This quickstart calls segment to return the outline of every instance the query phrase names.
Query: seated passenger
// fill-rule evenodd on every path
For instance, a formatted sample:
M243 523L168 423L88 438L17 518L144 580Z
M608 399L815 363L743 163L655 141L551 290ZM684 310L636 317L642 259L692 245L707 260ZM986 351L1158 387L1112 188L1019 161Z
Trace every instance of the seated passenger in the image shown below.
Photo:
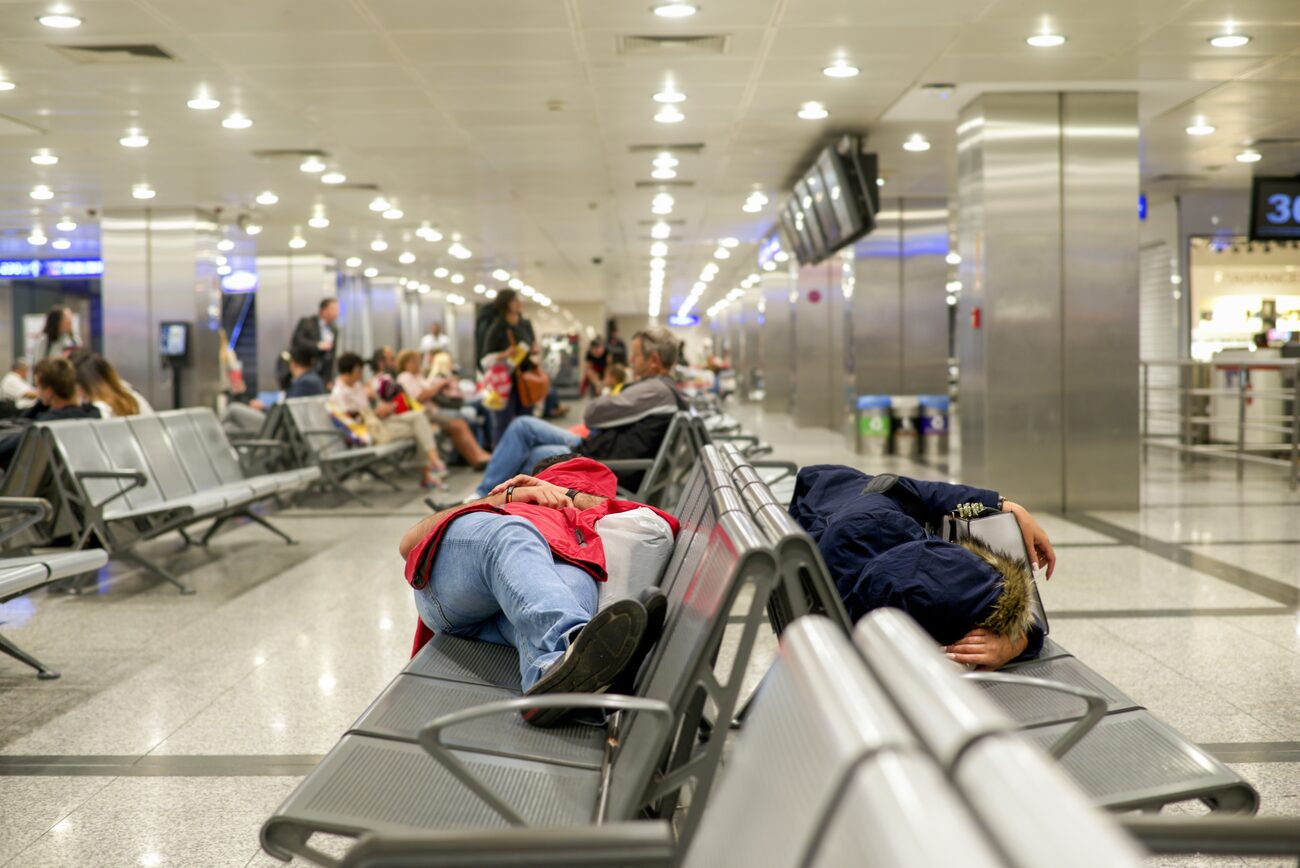
M938 528L944 515L969 502L1015 514L1035 569L1043 564L1050 579L1056 559L1047 534L1024 508L986 489L886 475L874 477L844 466L816 465L800 469L789 512L815 540L849 614L854 622L875 607L896 607L908 612L945 650L949 659L984 670L996 669L1021 656L1032 657L1040 652L1044 635L1033 614L1033 575L1023 559L989 549L978 542L948 543L932 535L926 528Z
M437 632L513 646L519 651L522 688L530 695L552 692L603 692L633 676L658 635L666 602L658 591L642 599L621 599L597 610L597 583L606 580L604 548L596 526L601 517L641 508L640 504L613 499L617 489L612 471L592 459L566 455L535 468L535 476L517 476L480 501L444 510L422 520L403 535L399 550L406 562L405 577L413 587L418 617L415 651ZM554 725L570 716L566 710L530 709L523 718L538 726ZM674 518L654 509L677 533L678 526Z
M292 380L285 392L286 398L293 398L326 395L324 382L317 370L318 354L306 347L296 346L289 351L289 367Z
M626 366L615 363L608 366L603 378L604 394L615 395L620 393L629 380L629 376Z
M392 348L384 347L375 352L372 364L376 373L375 381L378 385L378 393L382 397L388 389L400 388L410 397L424 406L423 411L431 423L450 439L457 452L467 464L476 470L483 470L492 456L480 446L467 420L456 411L441 407L438 400L441 395L459 392L454 377L449 374L428 379L419 376L418 371L420 360L419 354L411 350L404 350L394 358Z
M0 396L13 401L19 410L27 408L35 403L37 397L34 387L28 383L29 366L26 359L20 357L15 359L10 369L0 381Z
M570 452L601 460L654 458L659 448L674 414L688 406L668 375L676 361L677 342L665 328L652 328L633 335L630 365L635 379L617 394L594 399L587 405L583 420L590 432L585 438L531 416L522 416L511 421L495 451L475 495L482 497L506 480L550 456ZM628 488L636 488L644 471L624 471L618 474L618 483Z
M79 385L85 398L96 406L104 418L154 414L154 410L145 398L128 383L120 378L116 370L108 360L86 349L75 350L68 358L74 364Z
M37 400L35 404L21 411L17 419L7 423L7 433L0 435L0 471L8 468L21 439L21 435L32 422L87 418L100 418L100 411L94 405L81 401L74 367L65 357L51 357L38 362L33 370Z
M363 381L364 363L360 356L351 352L344 352L337 361L337 373L329 401L334 410L364 424L373 443L384 443L395 439L412 438L426 457L421 484L422 488L439 487L438 479L446 474L446 467L439 455L430 423L421 412L398 412L392 402L379 400Z

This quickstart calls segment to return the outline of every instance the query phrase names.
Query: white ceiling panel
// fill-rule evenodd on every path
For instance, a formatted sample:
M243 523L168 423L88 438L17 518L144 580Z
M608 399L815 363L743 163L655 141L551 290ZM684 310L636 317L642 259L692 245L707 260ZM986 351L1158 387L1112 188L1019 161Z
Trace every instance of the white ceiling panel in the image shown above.
M754 73L754 61L750 59L726 57L693 57L662 61L637 57L591 63L591 75L593 83L598 86L642 86L652 93L668 81L672 81L689 94L691 87L708 84L729 85L745 85Z
M937 55L966 29L953 26L926 26L906 27L863 25L854 27L816 27L782 28L773 40L769 55L776 58L804 57L824 65L840 55L854 57L860 55L868 57L886 47L891 54L908 54Z
M421 30L483 30L495 32L506 30L534 30L557 29L568 32L568 25L564 0L461 0L361 0L384 28L398 31Z
M312 101L328 101L328 94L342 90L375 90L410 87L415 81L414 77L400 66L388 63L364 65L316 65L286 67L282 66L272 67L253 65L240 67L241 77L247 78L251 85L277 91L296 93L316 91L322 94Z
M313 31L356 31L366 28L367 20L350 0L150 0L150 5L161 17L174 26L194 33L227 34L271 33L289 35Z
M100 40L104 37L128 37L133 41L149 41L168 30L167 26L155 16L129 0L92 0L77 4L77 12L83 19L83 24L74 31L54 31L39 24L36 18L50 10L51 3L43 2L18 2L0 3L0 32L6 40L31 40L61 44L76 44Z
M784 6L781 22L783 26L798 27L868 27L877 22L883 25L904 27L917 26L931 26L937 23L956 26L976 19L989 4L989 0L873 0L870 4L848 3L843 0L801 0L796 3L788 3Z
M625 34L596 32L587 35L584 41L588 57L594 62L623 58L641 63L673 64L678 58L693 59L692 49L673 48L658 55L627 55L620 53L620 36ZM746 28L731 28L717 35L725 36L724 56L734 58L753 58L763 45L765 33L761 28Z
M621 3L608 0L576 0L575 6L581 26L587 30L611 30L641 34L693 35L717 33L731 28L762 27L770 24L776 9L783 4L775 0L710 0L698 3L698 13L685 19L667 20L649 14L649 9L659 0L627 0Z
M429 31L421 32L398 31L391 34L391 38L410 62L425 65L438 65L446 63L480 63L484 65L484 79L491 80L493 67L501 66L501 58L516 58L525 63L559 62L572 62L577 60L573 38L566 30L549 31L512 31L492 32L474 31L454 33Z
M422 58L412 58L415 67L425 80L440 90L457 91L464 89L477 89L495 88L504 91L520 86L558 86L572 88L586 86L587 74L582 64L574 62L530 63L521 62L508 65L477 63L458 65L440 63L426 66ZM499 100L507 95L500 93L494 97Z
M1219 24L1229 20L1244 25L1300 24L1300 5L1292 0L1193 0L1178 14L1179 20L1189 23Z
M386 42L379 34L367 32L322 32L283 34L274 33L226 34L204 35L197 38L200 44L222 63L280 67L364 64L377 64L393 61L392 54Z

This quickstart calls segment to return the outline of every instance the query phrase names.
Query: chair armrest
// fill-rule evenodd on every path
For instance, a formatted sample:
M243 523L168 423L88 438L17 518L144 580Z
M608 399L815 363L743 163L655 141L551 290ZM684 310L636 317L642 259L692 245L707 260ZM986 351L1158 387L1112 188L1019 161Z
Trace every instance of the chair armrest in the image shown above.
M298 429L300 434L304 436L315 435L335 435L346 440L349 433L340 428L332 428L302 428Z
M0 512L8 512L25 513L26 515L0 533L0 545L41 521L50 519L52 512L51 504L43 498L25 497L0 497Z
M1087 705L1084 716L1049 747L1049 754L1058 761L1098 724L1106 714L1107 702L1102 696L1087 690L1059 682L1044 679L998 672L973 672L964 676L969 680L990 683L1000 683L1049 690L1070 695L1083 700Z
M1115 818L1124 828L1154 853L1206 853L1251 856L1279 855L1300 856L1300 817L1177 816L1173 815L1125 814Z
M676 842L667 821L629 821L602 826L559 828L519 828L393 836L366 834L340 862L340 868L411 868L436 864L449 867L509 864L513 866L586 866L641 866L645 868L658 868L672 864Z
M447 728L492 715L538 708L583 708L619 711L642 711L663 719L663 729L666 734L672 721L672 711L666 703L639 697L605 694L566 693L537 696L528 696L488 703L442 716L426 724L419 732L418 741L422 748L461 782L508 822L515 826L528 826L527 821L497 794L475 776L453 753L453 749L442 742L442 734Z
M238 449L248 448L279 449L289 448L290 444L284 441L272 439L265 439L249 437L239 439L231 438L231 445Z
M613 459L600 462L612 470L634 470L643 469L647 470L653 467L654 463L654 459Z
M128 485L99 503L93 503L92 506L97 509L101 508L112 501L123 496L131 490L143 486L147 480L142 472L134 470L115 470L111 471L74 471L73 475L80 481L91 479L115 479L128 482Z

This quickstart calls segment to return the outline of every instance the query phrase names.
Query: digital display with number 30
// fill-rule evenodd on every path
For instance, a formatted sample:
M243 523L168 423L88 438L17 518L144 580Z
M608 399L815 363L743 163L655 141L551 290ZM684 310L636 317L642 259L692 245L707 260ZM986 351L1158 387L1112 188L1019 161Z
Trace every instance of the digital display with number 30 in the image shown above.
M1300 240L1300 177L1255 177L1252 191L1251 236L1253 240Z

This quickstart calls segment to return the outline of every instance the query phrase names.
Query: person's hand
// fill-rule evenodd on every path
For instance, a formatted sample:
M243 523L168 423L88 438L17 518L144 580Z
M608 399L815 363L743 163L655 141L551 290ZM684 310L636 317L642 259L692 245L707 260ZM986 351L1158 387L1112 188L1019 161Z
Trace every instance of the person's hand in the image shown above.
M377 403L374 410L375 414L378 418L383 419L393 415L394 411L394 405L390 402L381 402L383 401Z
M998 669L1024 652L1028 642L1027 636L1023 635L1015 639L997 634L986 628L979 627L972 630L959 640L944 648L947 657L957 663L975 666L977 671L990 671Z
M509 487L513 486L517 488L545 485L548 484L542 480L525 474L520 474L496 486L489 494L489 496L502 493Z
M323 339L318 342L318 349L322 352L328 352L332 347L332 341Z
M550 483L537 481L541 484L521 487L515 487L511 499L511 503L530 503L554 509L562 509L573 505L567 496L566 490Z
M1026 548L1030 555L1033 567L1036 571L1042 565L1046 565L1046 578L1050 579L1053 574L1056 556L1047 533L1024 507L1010 501L1005 501L1003 510L1014 513L1023 536Z
M248 406L254 409L261 411L265 411L265 404L259 399L254 398L248 402Z

